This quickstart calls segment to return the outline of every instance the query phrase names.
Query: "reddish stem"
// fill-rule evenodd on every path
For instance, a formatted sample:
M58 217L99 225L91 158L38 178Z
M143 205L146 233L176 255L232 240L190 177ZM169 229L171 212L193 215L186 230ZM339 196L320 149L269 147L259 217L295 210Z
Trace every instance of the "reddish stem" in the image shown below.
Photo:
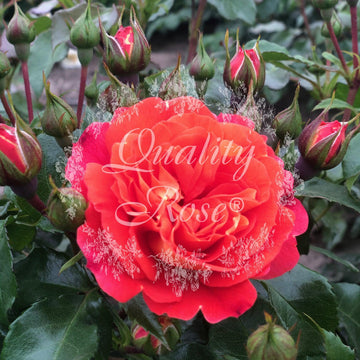
M46 207L44 203L42 201L36 193L31 199L27 199L27 200L29 203L31 205L42 214L44 215L45 213Z
M198 39L198 30L200 27L202 20L202 19L207 2L207 0L199 0L199 3L196 15L191 17L192 18L190 26L189 43L189 48L188 52L187 63L190 63L195 56L196 52L197 45Z
M5 95L3 91L0 96L1 100L1 101L8 116L13 126L15 126L15 117L8 103Z
M338 41L333 28L330 21L329 20L326 24L330 35L331 40L334 46L341 63L344 70L347 75L349 74L349 70L339 45Z
M31 123L33 119L33 109L32 102L30 85L29 76L28 66L27 61L23 61L21 65L22 65L22 70L25 88L25 92L26 96L28 113L29 122L31 125Z
M300 9L303 19L306 31L309 38L311 42L312 46L316 45L315 44L315 41L313 36L312 36L309 23L308 18L306 14L305 9L306 0L300 0Z
M81 119L83 106L85 89L86 83L88 66L82 66L81 69L81 74L80 85L78 101L77 113L78 127L79 129L81 126Z

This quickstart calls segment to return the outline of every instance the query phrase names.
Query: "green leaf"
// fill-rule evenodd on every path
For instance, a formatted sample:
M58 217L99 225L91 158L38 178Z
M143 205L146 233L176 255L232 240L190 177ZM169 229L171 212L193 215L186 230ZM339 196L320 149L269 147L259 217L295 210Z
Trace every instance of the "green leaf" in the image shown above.
M327 330L322 330L323 335L325 340L326 355L326 360L354 360L355 356L354 352L350 347L345 345L338 336L331 332L325 331Z
M193 343L195 344L188 344L180 347L171 353L160 357L161 360L216 360L220 359L207 349L207 347L201 344Z
M360 286L355 284L345 283L339 283L334 285L334 291L337 297L339 305L338 309L339 311L339 315L342 327L346 330L350 345L354 346L356 350L358 356L360 356Z
M96 352L98 347L98 328L95 319L91 318L91 312L89 309L98 296L96 293L92 292L85 296L79 295L62 296L62 297L49 299L35 304L12 323L4 342L3 350L1 356L1 360L67 360L71 359L82 360L90 360Z
M360 109L352 106L345 101L336 98L333 100L328 98L328 99L323 100L318 104L315 106L313 110L319 110L327 108L330 106L330 109L346 109L348 108L357 113L360 112ZM330 105L331 103L331 107Z
M270 301L282 326L288 329L295 327L291 333L295 340L296 340L300 333L299 352L299 359L303 359L307 356L324 356L324 342L321 334L311 318L324 329L333 331L337 326L337 303L331 287L326 278L298 264L294 269L280 277L262 282L268 293Z
M313 250L326 256L339 263L343 265L348 269L354 272L359 272L360 270L353 265L352 263L347 260L343 259L332 252L328 250L321 248L320 248L316 246L310 245L311 250Z
M130 319L134 320L146 330L162 341L162 342L166 347L170 348L170 347L163 333L161 325L158 320L158 316L150 311L148 307L144 301L141 295L138 295L130 300L125 304L126 312Z
M71 294L79 292L85 292L89 290L93 287L88 278L84 269L77 263L66 271L59 275L60 268L68 259L65 255L43 248L35 248L27 258L15 264L14 269L18 282L19 294L16 300L16 306L21 310L35 302L47 297L56 297L63 294Z
M209 3L214 6L221 16L228 20L242 20L248 24L252 24L255 22L256 10L256 6L254 0L236 0L238 1L230 0L224 0L220 1L216 0L208 0Z
M59 274L60 274L64 271L71 267L80 261L84 256L82 252L80 250L79 252L64 264L61 268L59 272Z
M10 244L13 249L17 251L20 251L29 246L32 242L35 236L36 232L36 228L34 226L30 226L23 224L15 223L8 224L6 228Z
M46 203L52 188L49 182L49 176L51 176L57 186L60 187L65 180L65 168L67 161L67 159L63 151L59 146L53 137L49 136L45 134L39 134L38 139L43 151L42 167L40 172L38 176L39 185L38 186L38 194L41 199Z
M349 178L354 176L360 174L360 158L359 154L360 142L360 134L357 134L352 138L350 142L344 158L342 164L344 175L345 178Z
M11 308L16 296L16 280L14 274L12 270L13 264L13 260L11 252L8 244L6 230L5 231L6 220L0 220L0 287L0 331L6 329L8 324L7 311Z
M38 99L41 95L44 87L43 80L43 71L46 77L48 76L55 63L61 60L66 56L67 52L67 47L64 43L60 48L60 46L53 51L51 39L51 29L38 35L35 40L31 47L30 55L28 61L29 72L31 87Z
M304 187L300 189L298 187L296 190L296 196L303 196L313 198L323 198L331 202L336 202L340 204L348 207L360 212L360 201L355 199L350 196L346 188L343 186L331 183L331 182L316 177L304 183Z

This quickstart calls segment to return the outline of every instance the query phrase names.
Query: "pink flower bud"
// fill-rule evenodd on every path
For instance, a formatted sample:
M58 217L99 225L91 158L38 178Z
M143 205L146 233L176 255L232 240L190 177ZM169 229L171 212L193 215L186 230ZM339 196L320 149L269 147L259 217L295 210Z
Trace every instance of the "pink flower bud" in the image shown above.
M121 75L129 73L136 73L144 69L148 64L150 60L151 48L139 23L136 17L134 9L132 9L130 13L130 26L125 27L120 26L115 36L108 35L100 22L101 34L105 49L104 56L104 60L112 73L116 75Z
M352 132L347 136L345 134L349 123L340 123L339 121L327 122L323 121L321 116L320 116L305 127L299 137L299 149L302 156L307 162L315 168L321 170L333 168L341 162L345 154L349 142L353 134Z
M0 185L3 186L7 185L12 186L16 186L29 183L38 173L40 171L42 160L42 152L41 147L35 136L28 127L17 119L16 126L15 128L8 126L4 124L0 124Z
M227 56L223 76L224 82L235 91L239 90L242 86L249 90L251 80L253 82L253 91L259 91L263 87L265 80L265 65L258 46L258 41L252 49L244 50L239 44L239 42L237 38L236 53L230 61L230 56L228 48L228 42L229 34L227 30L225 37L225 44Z

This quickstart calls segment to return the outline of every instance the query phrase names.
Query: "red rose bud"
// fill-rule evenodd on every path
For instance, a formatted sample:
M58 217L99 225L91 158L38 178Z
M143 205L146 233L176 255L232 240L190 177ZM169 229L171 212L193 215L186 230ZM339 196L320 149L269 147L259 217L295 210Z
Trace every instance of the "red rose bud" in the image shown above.
M333 12L330 21L332 26L335 34L337 37L341 35L343 28L341 21L336 12ZM324 22L321 29L321 33L323 37L330 38L330 35L326 22Z
M338 0L312 0L312 4L319 9L323 10L324 9L329 9L334 7L338 2Z
M299 140L299 150L305 161L316 169L323 170L330 169L338 165L342 160L344 156L350 140L353 135L352 131L347 137L345 134L349 123L341 123L337 121L329 122L322 121L323 116L321 114L319 117L306 126L300 135Z
M143 31L137 20L133 7L130 13L130 26L125 27L120 26L115 36L108 35L100 22L101 34L105 49L104 56L104 60L107 65L113 74L117 75L121 75L129 73L136 73L144 69L148 64L150 60L151 49Z
M57 141L61 147L69 146L73 145L70 136L77 127L78 123L76 115L74 111L64 100L50 92L50 82L46 83L44 77L44 82L47 101L44 113L40 120L44 132L49 135L55 137Z
M280 326L276 325L269 314L265 313L265 317L267 324L259 327L256 331L252 333L248 339L246 346L249 360L295 360L297 355L297 349L294 341L287 331Z
M191 76L193 76L196 81L205 81L210 79L214 77L215 73L215 68L213 62L210 58L205 49L203 42L203 37L201 33L199 36L199 40L198 44L197 53L194 59L192 60L189 72Z
M294 98L292 104L287 108L276 115L274 119L273 124L276 130L276 135L282 140L286 139L285 138L287 134L292 138L297 138L301 132L302 128L302 119L299 107L298 100L299 93L300 89L300 85L298 85L296 89Z
M72 188L57 188L51 179L51 183L54 188L49 197L47 205L47 211L48 217L52 224L58 229L67 232L75 232L78 227L84 223L85 217L85 212L87 205L85 198L76 190Z
M259 91L263 87L265 80L265 65L258 46L258 41L253 48L249 50L245 50L240 46L237 32L236 51L234 56L230 61L230 56L228 48L229 34L227 30L225 37L226 59L223 76L224 82L235 91L240 90L242 86L248 89L252 80L253 84L253 91Z
M0 124L0 186L17 186L27 184L37 175L40 170L42 161L42 151L39 143L29 127L18 118L16 122L15 128L8 126L4 124Z
M160 86L158 95L161 99L165 100L169 100L175 98L188 95L187 94L186 88L181 78L181 74L180 69L181 60L180 55L178 59L177 65L173 71L164 79Z
M34 25L25 15L15 1L15 10L14 14L7 27L6 34L8 41L15 46L15 50L18 57L21 61L25 61L28 57L30 52L30 44L35 38L35 29Z

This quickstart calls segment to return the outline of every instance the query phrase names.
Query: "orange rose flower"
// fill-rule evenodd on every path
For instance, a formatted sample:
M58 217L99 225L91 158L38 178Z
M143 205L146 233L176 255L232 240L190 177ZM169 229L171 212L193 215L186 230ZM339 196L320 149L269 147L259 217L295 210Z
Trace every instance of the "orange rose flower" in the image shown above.
M185 320L191 319L200 309L209 323L215 323L231 316L239 316L254 304L257 294L249 279L266 279L281 275L295 266L299 258L295 236L307 229L307 215L300 202L293 197L293 177L284 167L282 162L266 144L266 137L255 132L251 121L238 115L215 115L199 100L187 96L167 101L151 97L131 107L117 109L111 123L94 123L89 126L75 145L65 173L73 187L85 196L89 204L86 214L86 222L77 231L78 243L87 260L87 266L93 273L102 289L120 302L125 302L141 292L145 301L153 312Z

